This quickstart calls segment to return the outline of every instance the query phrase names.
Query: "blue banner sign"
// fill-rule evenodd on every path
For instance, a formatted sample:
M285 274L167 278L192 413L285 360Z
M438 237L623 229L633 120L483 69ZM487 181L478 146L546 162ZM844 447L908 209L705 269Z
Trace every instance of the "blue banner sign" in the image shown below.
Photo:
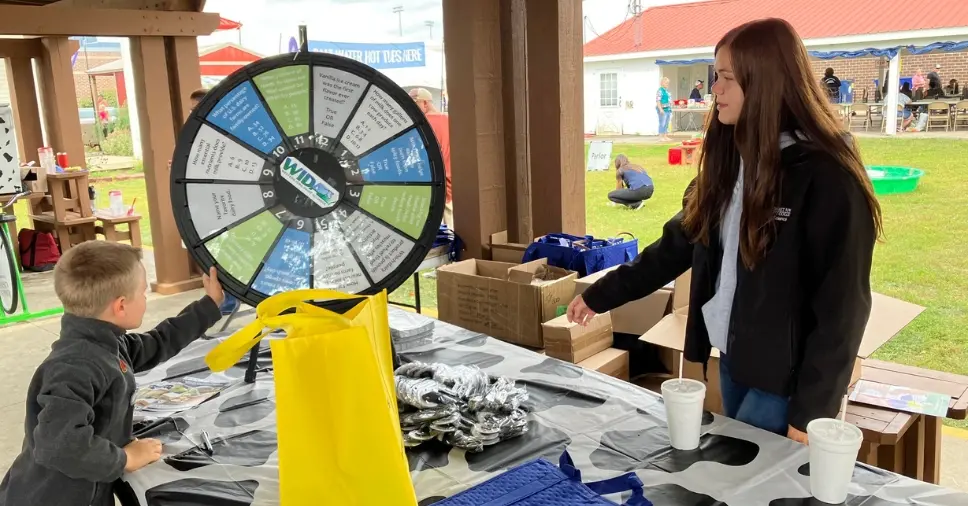
M421 42L402 43L398 44L372 43L347 43L323 41L308 41L309 51L334 54L355 60L376 69L384 69L422 67L426 65L425 43Z

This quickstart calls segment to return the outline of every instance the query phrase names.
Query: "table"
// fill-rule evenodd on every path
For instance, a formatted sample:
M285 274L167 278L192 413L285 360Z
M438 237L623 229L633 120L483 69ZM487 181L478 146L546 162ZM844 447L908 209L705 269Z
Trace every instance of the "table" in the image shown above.
M705 116L711 109L708 107L681 108L673 107L672 111L676 117L676 131L700 131L705 121ZM684 128L682 124L685 115L688 121ZM702 118L698 125L696 122L696 116L700 116Z
M722 504L737 506L809 505L808 449L790 440L723 417L705 413L701 447L695 452L675 452L669 447L662 398L637 386L565 363L448 324L436 322L433 342L403 353L402 360L477 365L493 375L508 375L529 390L531 414L528 434L473 455L432 443L407 451L414 486L422 506L475 485L515 465L540 457L555 459L567 448L587 481L592 481L634 470L646 485L645 495L658 506L692 506ZM273 506L279 505L273 386L271 372L260 373L255 383L234 386L212 401L184 413L139 436L162 438L166 458L126 477L120 487L123 506L198 504ZM968 503L968 494L947 490L858 463L848 504L870 506L917 504L924 506L962 506ZM138 378L139 383L205 370L203 356L217 341L198 341L167 363ZM204 456L196 446L201 429L210 433L216 450L213 457ZM243 372L238 366L228 373L240 378ZM262 353L264 365L270 365L266 351Z
M868 381L890 385L900 386L949 395L951 399L946 417L958 420L968 419L968 377L869 359L864 361L861 371L861 379ZM896 470L902 466L904 475L920 478L932 483L938 483L940 479L940 459L941 453L942 419L938 417L903 413L912 418L912 424L902 448L881 449L878 457L882 467Z

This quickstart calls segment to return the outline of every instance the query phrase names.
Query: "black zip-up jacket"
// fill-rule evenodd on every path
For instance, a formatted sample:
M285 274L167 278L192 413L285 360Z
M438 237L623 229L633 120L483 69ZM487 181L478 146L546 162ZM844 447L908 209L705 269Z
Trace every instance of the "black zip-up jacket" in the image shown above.
M132 441L133 396L136 388L134 374L152 368L170 358L201 335L222 317L217 305L209 296L187 306L178 316L164 321L152 330L143 334L127 334L120 328L108 322L66 314L62 317L60 338L53 343L51 353L37 369L29 386L26 404L25 436L21 454L15 460L0 485L0 506L114 506L113 482L121 477L127 462L123 447Z
M803 432L812 419L837 416L871 310L870 270L876 238L873 219L861 184L830 156L799 142L781 151L781 165L784 171L781 195L774 216L778 230L765 258L750 272L738 258L738 276L727 340L731 377L740 384L790 398L789 424ZM712 231L708 247L690 240L681 225L682 211L664 225L662 237L644 249L635 260L609 273L583 293L584 302L598 314L651 294L692 267L685 349L686 360L708 364L711 347L701 308L714 294L723 254L719 229Z

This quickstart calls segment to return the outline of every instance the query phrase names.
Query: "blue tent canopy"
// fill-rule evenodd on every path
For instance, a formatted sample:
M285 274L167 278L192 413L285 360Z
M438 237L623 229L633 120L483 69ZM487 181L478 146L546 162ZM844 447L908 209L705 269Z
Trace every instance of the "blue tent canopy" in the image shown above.
M898 54L901 49L906 50L912 54L923 54L935 51L948 52L962 51L968 49L968 41L960 42L937 42L924 46L899 46L891 48L870 48L852 51L807 51L812 56L824 60L840 58L883 57L892 58ZM706 58L689 60L656 60L657 65L677 65L712 64L714 60Z

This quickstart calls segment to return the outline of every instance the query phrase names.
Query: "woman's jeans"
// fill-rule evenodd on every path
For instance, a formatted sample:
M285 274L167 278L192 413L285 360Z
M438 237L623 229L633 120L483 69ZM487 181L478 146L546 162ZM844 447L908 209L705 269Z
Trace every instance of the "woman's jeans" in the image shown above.
M657 107L656 109L658 117L659 123L659 129L658 131L660 135L664 135L668 133L669 124L671 119L672 113L671 111L666 111L661 108Z
M720 354L720 380L723 404L726 416L755 427L785 436L788 430L788 413L789 399L757 389L744 386L734 382L731 377L726 354Z
M615 203L624 205L631 208L637 208L641 205L643 201L649 199L653 194L654 190L654 186L644 186L634 190L626 188L611 191L608 195L609 200Z

